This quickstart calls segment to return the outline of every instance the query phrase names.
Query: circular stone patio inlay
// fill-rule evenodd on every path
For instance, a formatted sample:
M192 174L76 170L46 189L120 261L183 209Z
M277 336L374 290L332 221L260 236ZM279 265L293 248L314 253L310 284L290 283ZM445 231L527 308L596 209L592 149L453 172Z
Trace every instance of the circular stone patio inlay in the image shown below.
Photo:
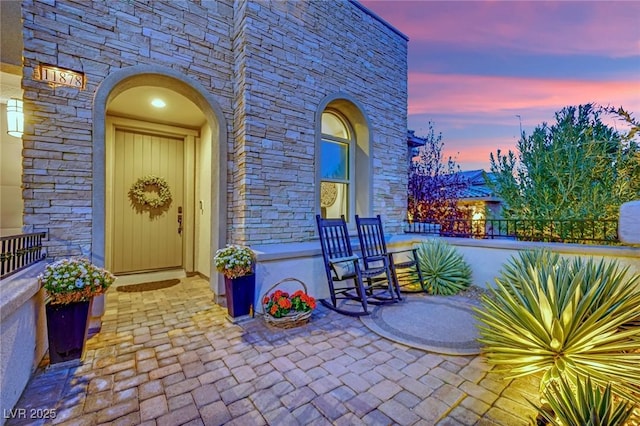
M397 304L372 307L370 315L360 317L361 321L370 329L381 336L402 344L432 352L451 355L474 355L480 353L480 344L477 340L478 332L476 327L477 321L474 316L473 305L466 298L459 296L405 296L405 300Z

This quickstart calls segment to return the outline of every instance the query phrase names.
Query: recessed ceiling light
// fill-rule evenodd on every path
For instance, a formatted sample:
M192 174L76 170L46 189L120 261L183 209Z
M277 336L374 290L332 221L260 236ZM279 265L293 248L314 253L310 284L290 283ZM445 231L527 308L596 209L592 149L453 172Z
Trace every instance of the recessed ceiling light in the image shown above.
M151 101L151 105L157 108L163 108L167 105L166 104L162 99L156 98Z

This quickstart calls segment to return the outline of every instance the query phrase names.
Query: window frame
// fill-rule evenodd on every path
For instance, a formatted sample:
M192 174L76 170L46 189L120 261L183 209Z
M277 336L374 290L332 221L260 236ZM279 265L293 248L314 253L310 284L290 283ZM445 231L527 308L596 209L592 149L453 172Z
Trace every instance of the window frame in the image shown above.
M321 185L321 172L320 168L322 129L322 113L328 110L335 111L347 122L351 130L354 141L352 153L353 165L353 198L350 215L354 217L355 213L366 218L374 214L374 142L373 138L374 132L372 123L367 113L367 107L354 96L345 92L335 92L327 95L319 101L314 116L314 193L312 218L322 213L321 198L322 194ZM349 230L355 232L355 222L353 218L348 225ZM318 237L317 228L315 227L314 237Z
M325 108L321 114L321 118L320 129L322 129L322 120L325 114L329 114L335 117L344 127L347 133L348 139L343 138L336 136L320 132L320 154L322 151L322 144L326 142L343 144L347 145L347 179L327 178L322 178L322 155L320 155L319 180L321 186L323 182L330 182L342 184L346 184L348 189L347 203L345 215L345 219L349 224L350 220L350 216L354 215L356 210L356 198L355 194L356 184L356 137L351 124L347 118L338 110L331 108Z

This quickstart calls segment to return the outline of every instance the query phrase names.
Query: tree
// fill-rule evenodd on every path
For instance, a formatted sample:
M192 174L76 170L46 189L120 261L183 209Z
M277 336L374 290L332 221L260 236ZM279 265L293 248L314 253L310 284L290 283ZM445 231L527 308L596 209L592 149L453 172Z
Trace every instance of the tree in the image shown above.
M452 157L448 158L446 162L443 161L442 150L444 145L441 133L435 134L433 123L429 122L428 136L421 138L425 140L425 145L419 148L418 160L411 162L409 173L408 196L408 214L410 222L434 222L440 224L443 231L452 226L452 220L464 218L465 214L458 205L458 201L462 192L468 184L458 173L460 169Z
M529 137L523 131L517 145L518 155L510 151L504 156L500 150L490 156L491 171L497 176L492 188L504 200L504 217L509 218L534 219L617 219L620 205L625 202L640 198L640 152L636 137L638 126L633 117L622 109L605 108L588 104L566 107L555 113L556 124L549 126L546 122L536 127ZM601 115L615 116L631 126L631 130L626 134L620 134L615 128L602 123Z

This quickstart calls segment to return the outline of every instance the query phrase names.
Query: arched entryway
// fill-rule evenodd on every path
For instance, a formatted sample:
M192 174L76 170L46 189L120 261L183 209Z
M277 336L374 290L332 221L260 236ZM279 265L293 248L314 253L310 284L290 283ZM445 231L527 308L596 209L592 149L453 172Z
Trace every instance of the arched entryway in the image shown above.
M180 268L186 272L199 272L212 277L211 284L215 293L219 293L217 275L211 261L212 253L226 243L226 123L220 107L208 90L191 78L162 67L136 66L114 72L99 86L94 99L93 122L93 212L92 253L93 261L119 273L136 273ZM157 211L136 211L128 191L137 179L156 174L171 185L172 202ZM147 102L143 97L155 92L176 101L183 102L181 110L191 108L192 113L183 117L143 111L142 105L131 108L133 101ZM141 245L130 247L132 240ZM147 234L148 241L140 242ZM165 232L163 236L157 235L160 231Z

